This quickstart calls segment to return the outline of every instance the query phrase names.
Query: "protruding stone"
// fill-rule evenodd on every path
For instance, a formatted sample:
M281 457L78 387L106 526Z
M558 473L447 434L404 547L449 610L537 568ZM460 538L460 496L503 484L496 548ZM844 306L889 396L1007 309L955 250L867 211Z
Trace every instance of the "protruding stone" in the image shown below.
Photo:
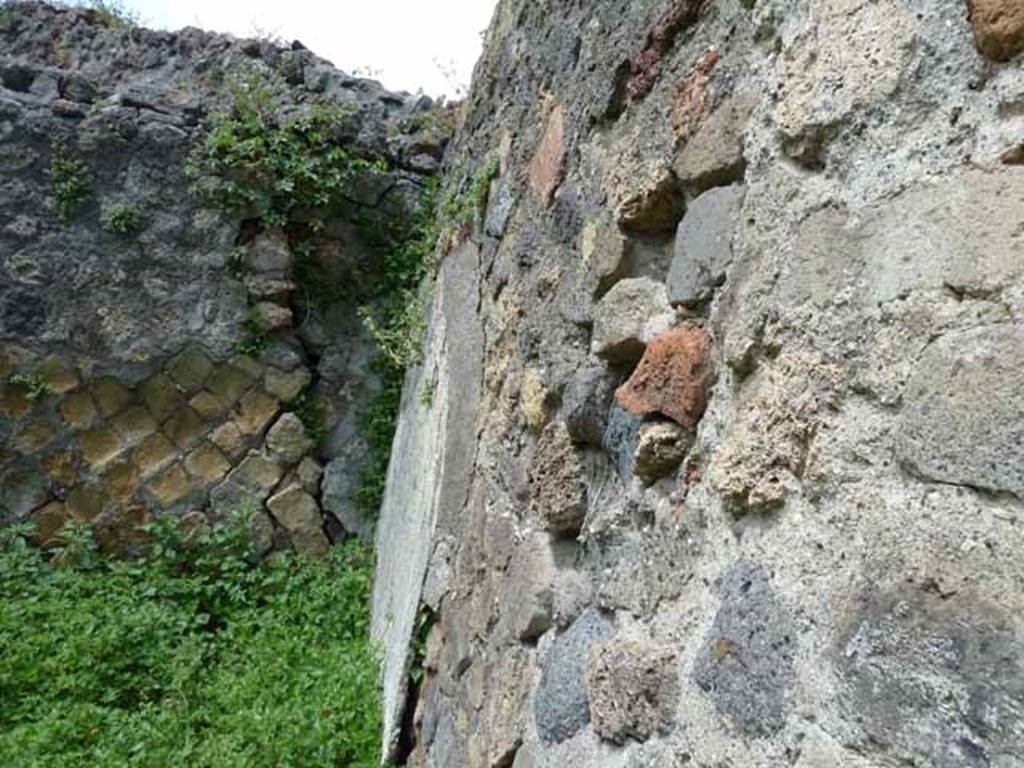
M561 743L572 737L590 722L590 707L585 678L587 660L592 646L612 636L614 631L610 622L597 612L588 612L575 621L565 633L556 638L548 650L542 665L541 678L535 697L535 720L538 734L542 742L549 744Z
M132 402L133 398L131 391L115 378L110 375L96 379L91 383L90 388L93 398L100 412L104 417L109 418L123 409Z
M694 436L692 431L688 430L673 422L654 422L641 425L638 434L633 470L636 475L649 484L663 477L667 477L679 467L693 443Z
M255 238L245 256L245 263L248 268L256 272L269 273L273 275L283 275L290 267L292 259L287 237L281 229L274 229L262 233Z
M635 640L613 639L594 646L590 652L586 670L586 685L593 728L602 739L621 745L631 739L642 742L656 734L666 735L673 727L680 693L676 654L671 647Z
M244 488L252 491L262 498L266 498L269 493L279 482L283 474L283 470L279 464L266 455L256 451L250 451L246 458L227 476L229 481Z
M119 506L94 528L97 543L101 552L115 555L137 554L141 547L149 539L149 535L143 527L152 520L153 516L148 507L142 504L133 503Z
M300 485L309 493L315 496L317 495L320 487L320 482L323 475L323 468L316 460L308 456L302 459L295 471L295 476Z
M663 414L689 430L695 429L703 414L707 404L707 394L711 379L710 352L710 341L705 329L694 325L685 325L663 334L650 343L634 373L616 392L616 399L623 408L636 415Z
M211 441L225 453L231 460L235 460L239 458L244 454L246 445L244 436L236 424L232 422L227 422L214 430L210 437Z
M143 400L154 416L159 420L164 419L176 410L183 403L184 399L180 391L167 376L161 373L157 375L140 385L140 392Z
M297 485L293 485L270 498L267 503L268 508L275 518L287 531L295 549L302 554L323 555L329 547L329 543L323 531L323 521L316 500Z
M684 143L675 161L674 169L681 182L693 191L702 191L718 186L742 181L745 169L744 148L745 133L758 97L752 94L740 94L725 100Z
M553 422L546 427L539 440L535 454L528 469L528 480L531 496L531 510L544 529L558 535L577 536L585 518L587 493L581 458L572 444L563 422Z
M627 240L612 225L598 221L591 221L584 226L580 236L581 271L587 286L593 295L600 294L606 291L614 282L622 277L627 251Z
M180 450L187 450L197 444L205 432L207 427L202 418L192 408L185 406L176 413L162 425L163 431Z
M224 417L228 411L230 407L225 401L213 394L204 390L194 395L189 401L189 405L207 422L214 422Z
M991 60L999 62L1008 61L1024 50L1024 5L1018 0L968 0L970 19L978 49Z
M167 373L171 380L184 390L189 391L199 388L213 370L213 363L205 352L195 347L189 347L170 360L166 368Z
M171 461L175 455L175 449L167 437L160 433L156 433L143 440L134 450L132 456L133 461L143 476L147 476L159 470Z
M669 232L675 229L685 210L684 198L677 178L672 170L666 167L658 167L634 189L627 193L618 206L616 214L619 226L624 230L648 233Z
M308 437L305 427L300 419L293 413L285 413L277 421L267 434L266 444L272 453L284 463L290 465L297 463L314 447L313 441Z
M273 419L279 409L279 404L277 400L258 389L252 389L238 403L237 412L234 421L243 435L251 436L260 434Z
M535 640L554 625L554 598L556 570L548 536L541 534L534 534L520 543L510 561L502 586L502 596L499 601L502 622L506 631L519 641L526 642Z
M85 461L94 469L101 467L119 454L121 450L121 442L114 432L105 428L97 428L84 431L77 438L79 449Z
M250 298L261 300L275 300L284 301L295 289L295 284L287 280L271 278L263 275L253 274L247 274L243 281Z
M523 375L520 387L519 402L520 411L528 428L537 433L541 431L548 422L548 413L546 401L547 391L544 386L541 372L535 368L527 368Z
M116 501L123 502L134 496L139 487L139 478L137 466L125 460L118 460L110 465L104 473L102 479L105 488L110 497Z
M263 331L272 332L288 328L292 325L293 317L291 309L272 302L264 301L257 303L253 308L257 324Z
M634 362L642 356L647 343L670 328L675 321L675 312L670 304L665 286L648 278L634 278L620 281L604 296L594 309L594 320L591 349L597 355L616 362Z
M284 402L290 402L300 395L309 385L311 381L311 375L307 368L301 367L291 371L285 371L272 367L268 367L264 379L264 386L267 392Z
M202 444L185 459L185 468L189 475L202 485L207 486L223 478L231 468L230 464L217 446L207 442Z
M86 392L72 393L61 400L60 407L61 413L65 424L74 429L86 428L92 425L97 415L97 410L90 395Z
M258 378L263 375L264 369L262 365L257 359L250 355L244 354L234 354L228 361L228 363L246 375L250 381Z
M530 188L545 206L550 205L561 182L564 172L564 108L559 103L549 115L545 133L529 166L529 178Z
M58 357L51 357L41 363L37 372L43 382L50 391L56 394L64 394L77 388L79 384L78 375L73 366Z
M135 444L157 430L157 423L147 408L140 406L134 406L122 412L112 420L113 427L127 444Z
M189 495L192 489L185 471L179 463L176 463L148 483L148 487L150 492L161 507L168 508L173 506Z
M690 305L705 301L710 298L715 288L723 283L733 256L732 243L745 193L745 187L734 185L713 189L703 194L691 203L677 231L674 255L667 281L667 288L670 301Z
M563 395L563 410L568 431L572 441L600 447L607 424L609 407L613 398L616 380L606 366L592 365L577 370L566 386Z

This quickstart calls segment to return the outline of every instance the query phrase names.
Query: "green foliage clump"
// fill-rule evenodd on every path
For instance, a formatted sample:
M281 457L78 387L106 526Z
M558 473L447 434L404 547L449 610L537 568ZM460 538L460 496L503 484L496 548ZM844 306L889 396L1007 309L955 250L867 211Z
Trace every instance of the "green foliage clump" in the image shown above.
M326 435L325 421L326 421L322 403L308 391L301 394L290 403L290 409L299 419L305 428L308 435L315 443L319 443Z
M100 220L102 228L108 233L126 235L140 231L144 227L145 219L139 207L133 204L117 202L109 203L102 204Z
M462 192L458 192L458 186L449 188L440 205L440 217L443 223L441 237L442 245L446 248L462 237L483 227L489 201L491 182L498 176L500 169L500 155L496 152L491 152L469 180L467 188Z
M237 78L230 83L232 107L214 116L207 136L192 152L187 167L197 190L208 203L222 210L257 217L267 226L286 226L300 219L314 231L322 230L330 213L344 201L353 184L369 174L385 170L382 164L359 155L353 148L346 130L349 124L349 112L338 104L316 104L285 118L283 106L276 101L270 84L259 76L250 75Z
M53 139L50 170L53 198L59 219L64 223L68 222L78 207L91 197L91 189L85 164L60 139Z
M119 0L88 0L79 6L93 11L102 25L112 29L127 30L139 27L142 22L141 17L134 11L128 8Z
M42 377L38 373L26 374L22 373L11 376L10 383L20 386L25 390L25 397L31 403L36 403L52 391L50 387Z
M257 357L267 348L269 342L258 312L255 307L250 307L241 325L242 337L232 343L232 349L235 353Z
M155 542L146 558L119 562L101 557L83 528L65 531L66 546L51 560L26 543L24 527L0 531L0 749L5 765L109 768L182 766L275 768L281 766L370 768L379 764L380 709L377 655L368 639L372 552L353 541L322 561L289 554L262 564L252 556L241 517L189 532L165 522L149 528Z

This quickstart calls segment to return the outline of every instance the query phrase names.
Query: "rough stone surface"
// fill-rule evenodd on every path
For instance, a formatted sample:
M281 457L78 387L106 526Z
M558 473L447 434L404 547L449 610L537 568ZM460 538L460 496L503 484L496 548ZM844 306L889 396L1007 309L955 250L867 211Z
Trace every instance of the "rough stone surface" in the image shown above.
M579 454L572 444L563 422L552 422L539 438L535 455L531 463L528 475L531 511L543 529L559 535L574 536L579 532L585 518L587 491L583 476L583 465Z
M617 744L624 744L628 740L645 741L653 735L670 731L674 724L679 695L678 663L675 651L670 647L637 640L614 639L598 644L590 650L586 670L586 684L591 719L594 729L601 738Z
M714 187L742 181L746 166L744 155L744 142L748 123L758 99L752 94L741 93L726 100L686 138L675 159L674 170L684 186L697 192Z
M647 483L651 483L674 472L682 462L693 442L693 434L677 424L670 422L644 423L638 430L636 442L636 450L633 462L633 472Z
M603 297L594 310L594 325L591 343L591 352L613 361L636 361L643 355L646 344L665 331L673 324L675 317L665 286L648 278L637 278L620 281Z
M269 498L267 506L272 515L288 533L293 545L297 551L304 554L317 555L323 554L330 545L323 530L323 520L318 506L314 498L297 485L293 485Z
M588 656L593 646L613 635L614 629L610 622L597 612L588 612L575 621L567 631L556 637L546 651L541 668L541 676L534 702L536 730L541 741L550 744L561 743L571 738L590 722L590 705L586 680Z
M530 185L532 190L546 205L550 205L562 179L564 156L564 108L558 104L549 115L546 129L529 168Z
M994 61L1007 61L1024 50L1024 7L1014 0L968 0L970 19L973 28L975 40L980 51Z
M293 465L302 459L313 446L313 441L308 437L305 427L300 419L293 413L286 413L279 418L271 428L267 435L266 444L270 451L286 465Z
M741 185L733 185L709 190L694 200L690 205L676 233L674 256L667 279L668 298L674 303L691 304L707 300L716 288L725 281L726 272L733 259L732 240L737 226L745 190Z
M616 400L625 409L635 415L662 414L689 430L695 429L706 407L711 375L710 342L706 331L699 326L685 325L662 334L651 341L634 373L616 392Z

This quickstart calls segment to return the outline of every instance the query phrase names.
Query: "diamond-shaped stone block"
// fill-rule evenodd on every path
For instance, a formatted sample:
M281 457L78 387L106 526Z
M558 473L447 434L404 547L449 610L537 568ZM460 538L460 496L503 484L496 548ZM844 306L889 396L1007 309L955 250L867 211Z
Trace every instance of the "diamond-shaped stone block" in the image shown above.
M279 404L276 399L257 389L253 389L244 396L239 402L235 419L237 426L244 435L256 435L261 433L269 424L278 412Z
M225 453L230 459L235 460L239 459L245 452L246 447L245 438L238 427L234 422L228 422L215 429L211 435L211 441Z
M80 452L87 464L94 469L100 468L119 454L121 450L121 442L117 435L111 430L106 428L95 428L81 432L77 439Z
M90 385L89 389L100 412L107 419L125 408L133 401L133 393L114 376L105 376L94 380Z
M184 468L178 463L176 463L148 483L148 487L150 492L161 507L166 508L173 506L190 494L192 488Z
M197 444L205 433L207 425L195 410L187 406L182 408L169 418L163 425L163 431L179 449L186 450Z
M79 384L79 379L75 370L71 365L57 357L51 357L40 364L37 372L50 391L56 394L64 394L77 388Z
M159 470L171 461L176 456L176 451L173 445L167 437L160 433L156 433L144 439L134 450L132 456L135 465L143 476L147 476Z
M77 392L69 395L63 399L60 405L61 414L65 423L73 429L83 429L92 425L97 415L97 409L90 395L86 392Z
M225 364L217 367L206 382L206 388L219 397L233 404L245 393L253 377L248 373L239 368L229 364Z
M204 485L208 485L221 479L232 467L220 449L211 443L204 443L186 458L185 467L194 480Z
M134 496L138 488L139 482L139 473L135 465L125 460L121 460L111 463L102 478L104 486L107 492L113 499L123 502Z
M112 419L112 425L126 443L133 444L138 442L156 431L157 423L147 408L142 406L135 406L127 409Z
M214 422L222 418L228 411L230 406L223 400L217 396L205 390L193 395L188 404L208 422Z
M161 373L144 382L140 387L140 392L145 403L155 417L159 420L165 418L181 406L184 400L182 394L176 385L166 375Z
M171 359L166 367L166 373L180 387L189 391L198 389L203 383L213 370L213 363L203 351L195 347L190 347Z

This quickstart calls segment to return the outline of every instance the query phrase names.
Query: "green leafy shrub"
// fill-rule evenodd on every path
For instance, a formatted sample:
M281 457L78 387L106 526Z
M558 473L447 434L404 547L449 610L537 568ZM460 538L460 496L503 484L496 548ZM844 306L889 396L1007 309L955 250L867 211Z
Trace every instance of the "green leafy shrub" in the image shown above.
M118 0L88 0L79 6L94 11L100 23L112 29L133 29L141 25L142 21L140 15L128 8Z
M113 202L115 203L103 203L100 219L102 228L109 233L126 235L140 231L144 227L145 219L143 213L137 206L127 203Z
M232 344L232 350L239 354L257 357L267 348L269 342L258 312L255 307L250 307L241 325L242 337Z
M25 390L25 397L31 403L36 403L52 391L44 379L37 373L31 374L16 374L10 377L10 383L14 384L21 387Z
M368 640L369 598L373 565L371 552L356 542L335 550L322 562L288 554L268 563L257 563L243 534L244 516L189 532L163 521L149 529L155 543L147 557L129 562L102 559L82 528L66 531L66 545L52 561L26 543L24 527L0 530L0 749L5 765L101 768L187 766L217 768L297 766L369 768L378 764L380 716L377 655Z
M91 189L85 164L60 139L54 139L52 143L51 164L50 169L53 199L59 219L64 223L68 222L78 207L91 197Z
M222 210L258 217L268 226L286 226L300 219L316 232L322 229L330 212L345 199L353 184L369 174L385 170L382 163L360 156L353 148L348 134L349 112L339 104L315 104L285 118L283 104L276 102L270 82L251 74L237 77L230 84L232 108L214 116L209 132L191 154L187 168L198 192L210 204Z

